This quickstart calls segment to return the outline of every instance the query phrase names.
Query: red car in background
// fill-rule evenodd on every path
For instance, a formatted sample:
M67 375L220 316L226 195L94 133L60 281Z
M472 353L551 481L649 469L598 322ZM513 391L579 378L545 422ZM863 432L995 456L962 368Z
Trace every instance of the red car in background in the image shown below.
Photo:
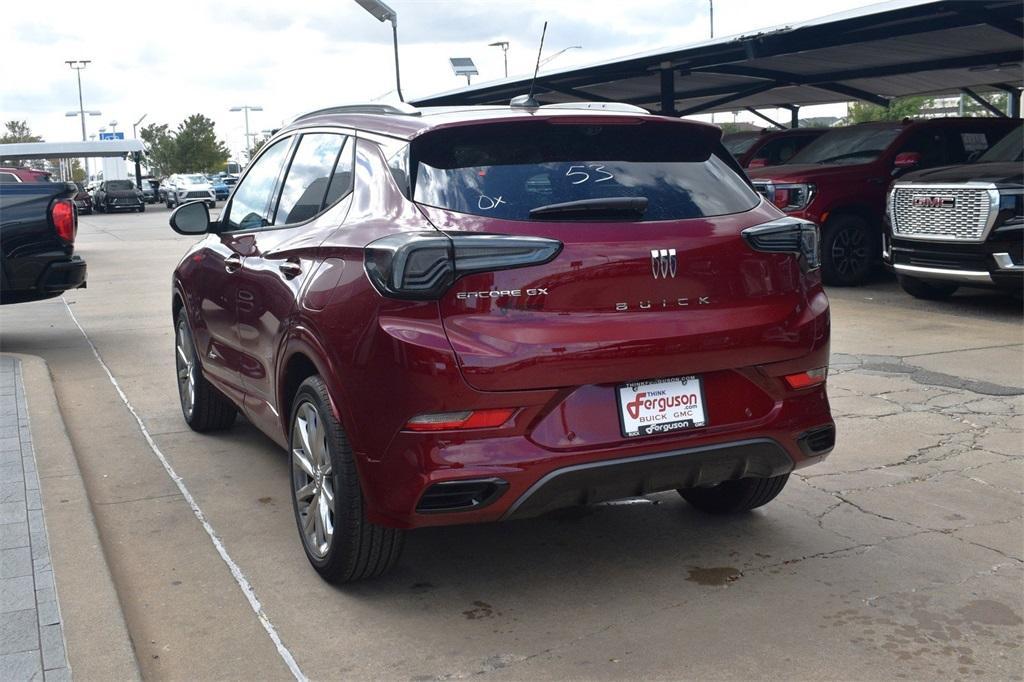
M829 130L808 145L785 165L749 170L748 174L759 192L788 215L808 220L821 226L822 276L827 284L849 286L861 284L881 260L886 195L892 182L906 172L965 162L981 155L1017 125L1016 119L976 117L972 118L941 118L868 123Z
M48 172L25 167L0 167L0 183L24 183L47 182L51 182L51 174Z
M759 168L787 163L794 155L810 143L829 130L828 128L794 128L796 129L754 131L735 133L723 136L722 142L743 168Z
M402 109L379 105L335 108L303 116L271 138L254 158L215 223L203 202L185 203L170 216L172 229L206 236L187 251L174 273L172 301L180 403L185 420L197 432L227 428L239 412L289 452L294 515L306 555L320 575L336 583L380 575L398 561L403 529L530 517L558 508L675 489L701 511L742 512L767 503L780 493L791 471L820 461L833 448L835 433L825 386L829 356L829 310L818 272L817 227L788 217L757 195L722 145L718 127L654 115L629 105L575 105Z

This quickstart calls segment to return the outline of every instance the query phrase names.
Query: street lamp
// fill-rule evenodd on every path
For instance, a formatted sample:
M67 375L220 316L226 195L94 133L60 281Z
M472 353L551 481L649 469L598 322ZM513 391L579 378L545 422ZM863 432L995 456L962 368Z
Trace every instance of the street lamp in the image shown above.
M112 127L112 132L116 135L117 130L116 129L118 122L117 120L113 120L108 123L108 125Z
M137 132L137 126L143 122L148 115L148 113L142 115L142 117L132 124L133 132L133 138L138 139Z
M232 107L228 110L231 112L235 112L244 111L245 121L246 160L247 164L251 153L251 139L249 129L249 111L263 111L262 107L257 105L241 105Z
M576 45L564 48L545 58L538 63L542 66L544 65L571 49L582 49L582 46Z
M487 46L498 47L502 48L504 59L504 74L507 79L508 75L508 67L507 54L509 47L509 41L497 41L492 43Z
M84 109L81 82L81 70L85 69L92 60L64 60L68 66L76 71L78 90L80 108L78 114L81 118L82 142L86 141L86 126L85 119L86 113ZM87 182L89 178L89 162L88 157L84 157L86 177ZM89 112L90 115L100 115L97 113Z
M379 0L354 0L380 22L390 21L393 29L393 40L395 63L396 89L400 101L404 102L404 98L401 90L398 48L397 29L397 13L387 5Z

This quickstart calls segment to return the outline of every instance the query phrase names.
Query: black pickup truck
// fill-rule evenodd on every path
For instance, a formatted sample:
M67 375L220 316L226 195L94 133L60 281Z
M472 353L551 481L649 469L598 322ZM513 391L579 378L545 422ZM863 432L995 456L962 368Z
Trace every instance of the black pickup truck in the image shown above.
M22 183L0 183L0 304L19 303L55 297L67 290L86 286L86 262L74 254L74 245L78 224L77 210L73 198L78 190L74 184L58 182L26 182Z
M961 286L998 288L1020 295L1024 284L1024 150L1024 129L1020 125L973 163L929 169L906 175L894 184L888 199L887 228L883 241L883 261L896 274L903 289L917 298L940 299L949 297Z

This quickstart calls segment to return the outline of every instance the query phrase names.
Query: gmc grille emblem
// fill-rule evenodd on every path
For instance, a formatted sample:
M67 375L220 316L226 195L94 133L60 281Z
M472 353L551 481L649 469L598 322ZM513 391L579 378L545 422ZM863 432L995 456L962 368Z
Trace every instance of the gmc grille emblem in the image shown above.
M912 206L919 208L955 208L956 204L956 197L949 197L922 195L914 195L912 198Z
M677 258L675 249L651 249L651 260L652 274L655 279L659 279L675 278L677 273Z

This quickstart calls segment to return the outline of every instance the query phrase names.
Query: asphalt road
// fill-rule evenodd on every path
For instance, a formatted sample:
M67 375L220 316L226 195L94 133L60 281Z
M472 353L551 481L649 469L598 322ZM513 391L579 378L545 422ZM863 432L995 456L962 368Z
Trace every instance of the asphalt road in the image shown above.
M308 678L446 679L484 675L494 679L1021 678L1024 671L1024 369L1020 302L983 292L962 293L946 304L915 301L884 277L866 288L832 291L834 367L829 389L840 432L837 448L826 463L795 475L776 502L747 516L723 520L688 509L675 493L506 524L422 530L410 534L399 569L382 580L337 589L322 582L305 561L290 509L286 454L245 422L212 437L191 433L180 417L175 385L169 282L172 269L190 240L171 233L159 205L143 215L97 215L82 218L77 250L89 263L89 287L56 300L0 308L0 350L45 356L83 476L141 669L148 678L289 679L285 651ZM93 353L93 347L254 593L282 646L276 646L226 563Z

